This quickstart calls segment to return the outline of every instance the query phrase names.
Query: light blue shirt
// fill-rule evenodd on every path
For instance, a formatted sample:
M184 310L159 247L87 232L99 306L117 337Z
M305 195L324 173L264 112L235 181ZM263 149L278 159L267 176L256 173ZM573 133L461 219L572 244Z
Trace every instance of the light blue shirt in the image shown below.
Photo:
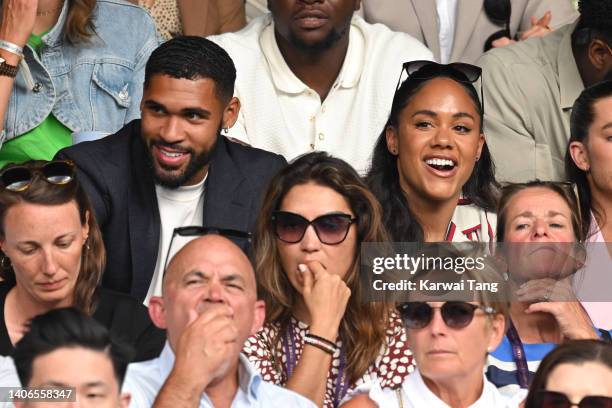
M232 408L253 407L292 407L316 408L316 404L294 392L270 383L264 382L261 377L250 364L245 356L240 354L238 367L239 375L239 386L231 406ZM122 392L131 394L130 408L150 408L173 367L175 358L174 354L167 341L159 357L154 359L129 365L124 382ZM199 408L214 408L208 397L204 392L200 400Z
M95 30L89 41L70 44L64 39L64 27L68 14L68 6L71 2L65 1L58 21L50 31L42 36L43 46L38 55L29 44L24 47L25 61L29 70L21 69L15 80L0 138L0 145L39 126L51 112L64 126L75 132L94 131L107 134L116 132L125 124L140 117L139 105L142 97L145 66L150 54L160 44L153 19L145 10L127 1L119 0L97 0L92 17ZM29 87L26 79L28 71L36 85L35 90Z

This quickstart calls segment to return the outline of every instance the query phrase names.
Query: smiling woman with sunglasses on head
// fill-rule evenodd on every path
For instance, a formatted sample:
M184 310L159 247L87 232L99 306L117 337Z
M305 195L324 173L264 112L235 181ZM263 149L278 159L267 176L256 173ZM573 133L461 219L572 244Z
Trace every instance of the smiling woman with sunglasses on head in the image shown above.
M280 384L307 397L320 406L335 408L348 392L371 377L379 377L386 387L398 386L413 369L411 353L407 348L404 330L399 319L388 305L372 302L366 303L358 274L360 262L360 244L366 242L384 242L388 240L383 226L380 206L356 173L347 163L321 152L302 156L278 174L272 181L266 195L258 221L255 243L256 273L260 287L260 298L266 302L266 323L261 331L247 341L244 351L261 373L264 380Z
M116 338L135 347L137 351L136 360L148 359L158 355L165 341L164 333L153 326L143 305L129 296L98 288L103 269L105 254L102 237L89 201L77 179L73 162L68 161L34 161L9 167L0 172L0 275L4 281L0 285L0 307L3 311L4 318L0 323L0 355L11 354L14 345L23 335L29 320L35 316L56 308L73 306L92 316L107 327Z
M392 408L460 408L485 408L516 407L524 393L508 398L501 395L493 384L484 377L483 373L488 353L496 348L503 337L508 310L508 305L504 291L494 291L465 292L462 296L452 291L440 297L440 301L419 302L413 301L400 304L398 309L407 332L407 339L415 358L417 370L405 379L400 389L391 391L377 382L359 389L368 393L357 396L342 408L367 408L371 407ZM469 279L482 284L499 282L499 276L494 264L485 258L482 265L469 268L460 276L462 280ZM437 279L429 274L426 278L445 282L448 275L445 270ZM465 258L463 253L450 253L441 255L446 259L453 257ZM475 299L470 302L457 300ZM421 296L412 291L413 296Z
M547 355L538 368L526 399L525 408L612 408L612 344L594 340L575 340L562 345Z
M403 74L406 70L408 77L396 91L389 119L378 140L373 154L372 165L366 181L383 206L385 224L393 240L402 242L493 241L495 196L496 186L493 164L482 133L482 106L473 85L480 75L480 68L466 64L441 65L427 61L415 61L404 64Z

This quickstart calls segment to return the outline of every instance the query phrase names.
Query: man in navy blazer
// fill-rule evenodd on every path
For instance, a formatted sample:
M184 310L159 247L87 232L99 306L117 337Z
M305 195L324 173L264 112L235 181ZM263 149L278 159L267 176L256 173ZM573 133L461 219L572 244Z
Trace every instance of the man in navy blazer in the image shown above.
M151 296L160 294L163 270L174 229L181 226L198 225L249 232L253 232L262 199L269 179L287 163L281 156L236 143L221 135L221 131L233 126L241 104L233 95L236 72L231 58L221 47L201 37L179 37L166 42L153 52L146 66L143 97L141 103L142 118L131 122L118 132L105 138L72 146L59 152L57 158L74 160L78 167L78 177L89 195L102 231L107 252L107 263L102 282L104 287L127 293L147 302ZM243 241L241 247L247 250L250 243ZM172 253L179 249L174 244Z

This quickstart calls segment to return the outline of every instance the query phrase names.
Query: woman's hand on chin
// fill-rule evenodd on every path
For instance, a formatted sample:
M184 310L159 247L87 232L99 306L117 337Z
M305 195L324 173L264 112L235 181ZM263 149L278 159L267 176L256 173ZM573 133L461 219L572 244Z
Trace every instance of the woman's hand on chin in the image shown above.
M555 301L568 302L574 302L578 301L574 289L570 280L568 279L558 280L550 278L544 278L542 279L535 279L522 283L519 288L515 291L515 295L520 302L534 303Z
M526 313L548 313L553 315L557 322L562 335L566 340L585 339L600 339L590 318L579 301L561 301L559 302L541 302L532 304L526 309Z
M320 262L313 261L306 264L302 264L298 267L303 275L303 280L304 284L302 292L305 303L310 315L311 320L310 333L323 337L333 342L337 336L340 323L344 315L351 292L347 285L340 276L328 273Z

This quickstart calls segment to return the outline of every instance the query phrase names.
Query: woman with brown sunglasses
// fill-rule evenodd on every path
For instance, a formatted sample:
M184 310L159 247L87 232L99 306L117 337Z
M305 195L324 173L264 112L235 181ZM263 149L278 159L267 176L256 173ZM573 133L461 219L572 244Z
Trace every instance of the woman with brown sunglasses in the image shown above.
M266 317L263 329L246 342L244 352L261 373L264 380L280 384L309 398L319 406L336 408L346 395L357 386L373 377L380 378L385 387L397 387L414 368L401 323L391 306L378 302L366 302L365 291L359 276L361 243L388 241L382 221L381 207L350 164L321 152L303 155L279 173L271 182L258 219L255 240L256 275L260 286L260 298L266 303Z
M28 322L35 316L57 308L74 306L91 316L107 327L116 339L135 347L136 360L150 359L158 355L163 347L166 335L151 323L146 308L136 300L127 295L115 293L98 287L100 283L105 259L105 252L102 237L91 205L76 177L74 163L67 161L32 161L17 165L9 166L0 173L0 277L0 305L4 317L0 322L0 355L9 355L26 330Z

